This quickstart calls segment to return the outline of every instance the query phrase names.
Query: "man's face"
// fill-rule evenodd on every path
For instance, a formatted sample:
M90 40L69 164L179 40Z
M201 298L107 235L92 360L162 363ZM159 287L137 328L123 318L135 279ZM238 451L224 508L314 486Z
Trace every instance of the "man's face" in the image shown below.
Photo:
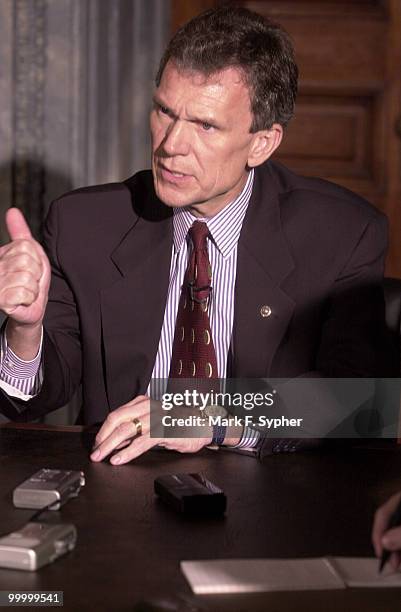
M152 142L152 168L156 193L167 206L176 207L190 206L195 216L211 216L215 214L236 197L244 186L247 175L246 167L250 149L255 136L249 132L252 121L248 89L238 69L228 68L207 78L196 72L180 71L169 61L164 70L160 84L154 95L154 104L150 119Z

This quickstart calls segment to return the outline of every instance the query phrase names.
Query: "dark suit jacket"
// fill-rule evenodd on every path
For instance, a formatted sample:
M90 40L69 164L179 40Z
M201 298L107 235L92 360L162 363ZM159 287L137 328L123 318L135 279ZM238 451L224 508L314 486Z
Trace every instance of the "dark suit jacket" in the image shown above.
M322 180L298 177L280 164L270 161L256 169L254 187L239 241L230 375L234 377L297 377L316 372L329 377L365 377L392 374L386 364L384 341L384 309L381 285L387 242L386 218L372 206L351 192ZM108 413L147 389L155 360L165 309L172 244L172 212L155 197L151 172L144 171L121 183L78 189L53 203L46 223L45 242L52 267L52 282L45 322L44 361L44 384L40 394L26 404L1 397L1 410L11 418L23 421L33 419L66 403L79 383L83 383L84 422L102 422ZM271 316L262 317L260 308L265 305L271 308Z

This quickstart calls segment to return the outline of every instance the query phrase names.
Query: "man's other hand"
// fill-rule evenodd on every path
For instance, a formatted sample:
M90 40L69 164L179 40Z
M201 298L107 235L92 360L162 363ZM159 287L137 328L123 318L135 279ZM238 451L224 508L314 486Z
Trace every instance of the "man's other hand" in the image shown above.
M0 308L9 318L7 325L7 339L12 350L23 359L29 360L34 358L39 347L42 323L48 298L50 279L50 265L47 257L41 246L33 237L21 211L16 208L10 208L6 214L6 224L11 241L0 249Z
M182 453L195 453L205 446L211 443L212 433L211 428L205 430L205 437L184 437L176 438L162 437L163 427L157 432L160 437L150 437L150 422L151 400L146 396L138 396L133 400L110 413L104 422L96 437L94 450L90 456L93 461L99 462L114 452L119 451L111 457L110 463L114 465L124 464L136 458L154 446L159 445L171 450L175 450ZM137 426L133 419L139 419L143 433L137 436ZM152 428L152 436L156 435ZM186 414L192 414L189 409Z
M389 529L388 526L391 516L395 510L401 498L401 492L394 495L376 511L372 531L372 541L377 556L381 557L384 548L392 552L390 559L391 565L395 571L401 563L401 526Z

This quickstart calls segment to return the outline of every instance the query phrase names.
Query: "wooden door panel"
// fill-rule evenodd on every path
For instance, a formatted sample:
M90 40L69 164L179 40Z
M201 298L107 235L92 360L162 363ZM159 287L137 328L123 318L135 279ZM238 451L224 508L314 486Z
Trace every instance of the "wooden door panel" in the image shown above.
M335 98L329 96L301 95L298 100L295 118L286 133L278 154L281 160L296 170L302 172L312 170L317 175L352 177L364 181L366 188L373 185L373 167L369 135L374 113L372 99L368 96L339 96Z

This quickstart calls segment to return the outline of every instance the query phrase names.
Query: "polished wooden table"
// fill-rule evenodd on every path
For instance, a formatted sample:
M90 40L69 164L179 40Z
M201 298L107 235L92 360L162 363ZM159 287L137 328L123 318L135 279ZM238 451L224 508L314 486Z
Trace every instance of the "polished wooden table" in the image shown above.
M75 551L34 573L0 569L0 590L43 590L64 592L64 611L148 611L175 610L183 612L214 611L244 612L259 611L336 612L340 611L393 612L401 610L401 589L349 589L342 591L261 594L236 596L194 596L179 569L179 560L221 558L284 557L317 557L328 555L371 556L370 532L373 513L378 504L401 486L401 451L388 442L356 444L308 453L271 456L263 464L252 458L229 452L205 450L195 456L163 451L152 451L127 466L113 467L106 463L94 464L89 461L88 454L95 435L78 427L62 428L45 428L33 425L14 425L0 427L0 504L1 534L18 528L31 516L32 511L13 508L12 489L41 467L84 470L87 482L78 498L69 501L59 512L64 522L73 522L78 530L78 542ZM162 473L200 472L223 488L228 496L228 511L224 519L193 520L184 519L162 505L153 494L153 480Z

